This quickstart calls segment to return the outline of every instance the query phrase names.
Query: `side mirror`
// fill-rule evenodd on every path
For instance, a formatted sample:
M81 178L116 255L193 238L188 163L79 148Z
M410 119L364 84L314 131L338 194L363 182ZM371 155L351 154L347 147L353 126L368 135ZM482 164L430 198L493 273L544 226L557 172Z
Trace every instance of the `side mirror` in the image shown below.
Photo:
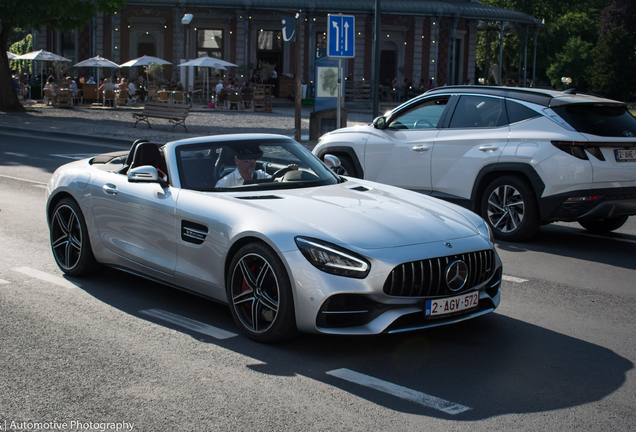
M326 154L325 156L324 154L324 162L327 167L336 173L338 173L339 169L340 167L341 169L341 163L340 159L336 156L330 154Z
M386 118L383 116L382 116L375 118L373 121L373 126L377 129L386 129L387 125L386 122Z
M150 183L159 183L163 187L167 186L166 180L161 176L156 168L152 166L148 165L146 166L140 166L128 171L127 176L129 182Z

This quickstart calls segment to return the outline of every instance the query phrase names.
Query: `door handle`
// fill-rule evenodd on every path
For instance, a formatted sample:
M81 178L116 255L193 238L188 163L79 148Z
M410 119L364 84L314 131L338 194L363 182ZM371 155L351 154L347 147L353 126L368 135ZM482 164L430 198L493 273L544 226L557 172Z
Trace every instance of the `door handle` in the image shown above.
M111 184L105 184L103 187L104 192L110 195L115 195L119 192L118 191L115 185Z
M482 152L493 151L498 150L498 146L489 145L479 146L479 150L484 151Z
M420 152L426 151L430 149L430 147L426 145L420 145L418 146L413 146L412 149L413 151Z

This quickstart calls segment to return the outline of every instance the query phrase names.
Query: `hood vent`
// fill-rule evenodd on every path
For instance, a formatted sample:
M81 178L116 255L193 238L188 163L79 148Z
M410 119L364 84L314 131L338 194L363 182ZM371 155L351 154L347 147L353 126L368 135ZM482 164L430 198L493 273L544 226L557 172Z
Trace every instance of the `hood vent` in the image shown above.
M258 195L254 196L246 196L236 197L237 199L246 200L261 200L268 199L266 200L273 199L283 199L282 197L273 195Z
M349 188L351 190L357 190L355 191L365 192L371 190L370 188L360 185L358 186L357 186Z

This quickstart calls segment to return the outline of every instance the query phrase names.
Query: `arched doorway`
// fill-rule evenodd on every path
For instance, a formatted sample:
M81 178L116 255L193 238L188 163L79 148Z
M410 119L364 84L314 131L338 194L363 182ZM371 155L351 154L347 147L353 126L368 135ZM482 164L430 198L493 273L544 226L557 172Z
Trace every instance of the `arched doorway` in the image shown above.
M395 77L397 77L397 59L398 55L397 46L394 42L384 42L381 47L380 62L380 71L379 76L381 85L385 85L390 84Z
M144 34L139 37L138 42L137 53L138 51L138 57L145 55L152 56L156 56L156 45L154 36L148 34Z

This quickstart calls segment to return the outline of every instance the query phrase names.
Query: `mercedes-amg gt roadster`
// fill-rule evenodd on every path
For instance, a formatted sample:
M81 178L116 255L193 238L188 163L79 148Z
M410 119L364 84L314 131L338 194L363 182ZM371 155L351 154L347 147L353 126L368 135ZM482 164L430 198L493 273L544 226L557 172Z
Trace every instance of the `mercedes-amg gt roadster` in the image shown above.
M229 305L237 325L246 336L263 343L291 338L299 332L356 335L402 332L458 322L493 312L499 304L502 267L487 224L476 214L454 204L392 186L337 175L338 158L326 157L327 166L302 145L285 136L261 134L241 134L191 138L162 145L138 140L129 151L114 152L70 163L57 169L48 184L46 208L52 251L57 264L68 276L86 276L107 265Z

